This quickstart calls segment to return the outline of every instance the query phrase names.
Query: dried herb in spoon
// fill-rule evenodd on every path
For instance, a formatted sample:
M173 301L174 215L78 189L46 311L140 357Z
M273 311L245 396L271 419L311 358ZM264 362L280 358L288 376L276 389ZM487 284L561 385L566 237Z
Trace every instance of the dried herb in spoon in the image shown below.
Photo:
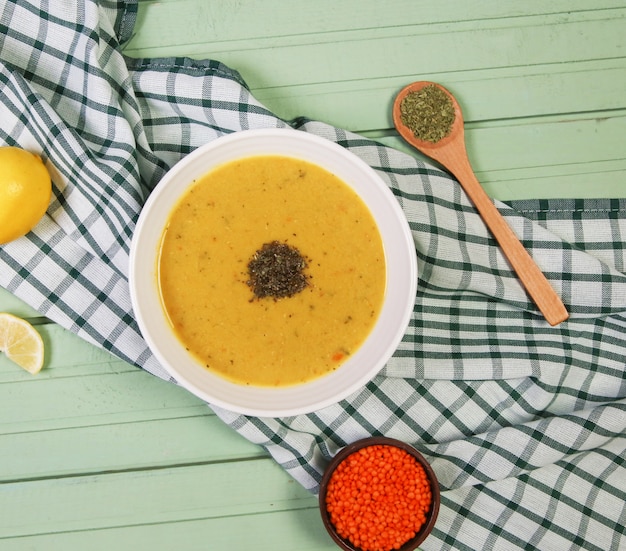
M401 120L413 133L418 140L436 143L450 134L455 118L454 104L447 94L437 86L432 83L418 90L408 93L401 102L400 107Z

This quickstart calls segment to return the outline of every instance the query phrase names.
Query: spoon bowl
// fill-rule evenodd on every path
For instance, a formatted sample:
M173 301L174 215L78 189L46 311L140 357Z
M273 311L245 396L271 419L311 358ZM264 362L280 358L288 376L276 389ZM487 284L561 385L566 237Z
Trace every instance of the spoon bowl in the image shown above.
M452 94L440 84L427 81L419 81L411 84L402 89L395 99L393 107L393 119L395 127L405 141L429 157L442 163L439 159L441 156L445 159L451 143L456 144L456 147L460 147L465 148L463 115L460 106ZM402 104L406 97L413 93L416 93L428 86L435 86L447 95L451 101L454 109L454 120L451 128L448 134L444 137L436 142L419 139L409 127L402 121Z
M441 85L427 81L421 81L410 84L401 90L394 101L392 114L395 127L401 136L411 145L432 159L438 162L455 176L465 191L492 234L529 295L550 325L554 326L566 320L569 315L563 303L545 276L499 212L478 181L470 164L465 145L464 124L461 108L453 95ZM449 132L442 138L437 141L429 141L417 138L412 129L407 126L402 119L402 104L409 94L417 93L424 88L431 85L435 86L446 94L452 103L455 117Z

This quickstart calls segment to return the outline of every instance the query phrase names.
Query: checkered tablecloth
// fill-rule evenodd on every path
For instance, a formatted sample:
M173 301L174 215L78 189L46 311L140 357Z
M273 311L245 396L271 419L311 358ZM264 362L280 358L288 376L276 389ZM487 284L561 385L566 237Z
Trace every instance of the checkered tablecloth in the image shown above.
M413 318L399 348L378 377L344 401L311 414L279 419L251 418L213 408L223 420L248 439L265 447L280 465L314 494L326 461L343 445L369 435L388 435L414 444L430 460L443 488L439 520L423 549L466 549L617 550L626 548L626 199L525 201L496 204L561 296L572 315L566 323L550 328L529 300L461 188L450 176L409 156L349 132L310 120L282 121L252 97L238 73L216 61L185 59L128 59L122 48L132 32L137 10L136 1L0 1L0 145L17 145L41 154L53 174L54 195L46 216L30 235L0 247L0 284L54 321L158 377L167 378L140 336L130 305L127 280L129 244L137 217L147 195L171 165L195 148L222 135L244 129L291 126L336 141L369 163L387 181L407 215L418 252L420 277Z

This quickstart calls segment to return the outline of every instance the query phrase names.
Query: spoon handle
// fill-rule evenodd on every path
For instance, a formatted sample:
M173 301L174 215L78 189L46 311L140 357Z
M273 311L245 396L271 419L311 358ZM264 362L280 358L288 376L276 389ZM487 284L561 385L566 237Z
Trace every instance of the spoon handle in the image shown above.
M478 181L471 167L467 155L452 155L445 159L441 159L444 165L455 175L500 246L502 251L517 274L527 292L544 316L550 325L554 326L566 320L569 315L563 303L545 276L495 206Z

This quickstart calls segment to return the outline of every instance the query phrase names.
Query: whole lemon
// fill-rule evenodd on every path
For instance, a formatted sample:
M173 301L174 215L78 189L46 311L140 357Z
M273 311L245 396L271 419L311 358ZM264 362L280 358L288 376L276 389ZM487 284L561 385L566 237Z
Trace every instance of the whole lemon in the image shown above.
M18 147L4 146L0 148L0 244L4 244L26 234L35 226L45 213L49 204L52 190L50 174L39 156Z

